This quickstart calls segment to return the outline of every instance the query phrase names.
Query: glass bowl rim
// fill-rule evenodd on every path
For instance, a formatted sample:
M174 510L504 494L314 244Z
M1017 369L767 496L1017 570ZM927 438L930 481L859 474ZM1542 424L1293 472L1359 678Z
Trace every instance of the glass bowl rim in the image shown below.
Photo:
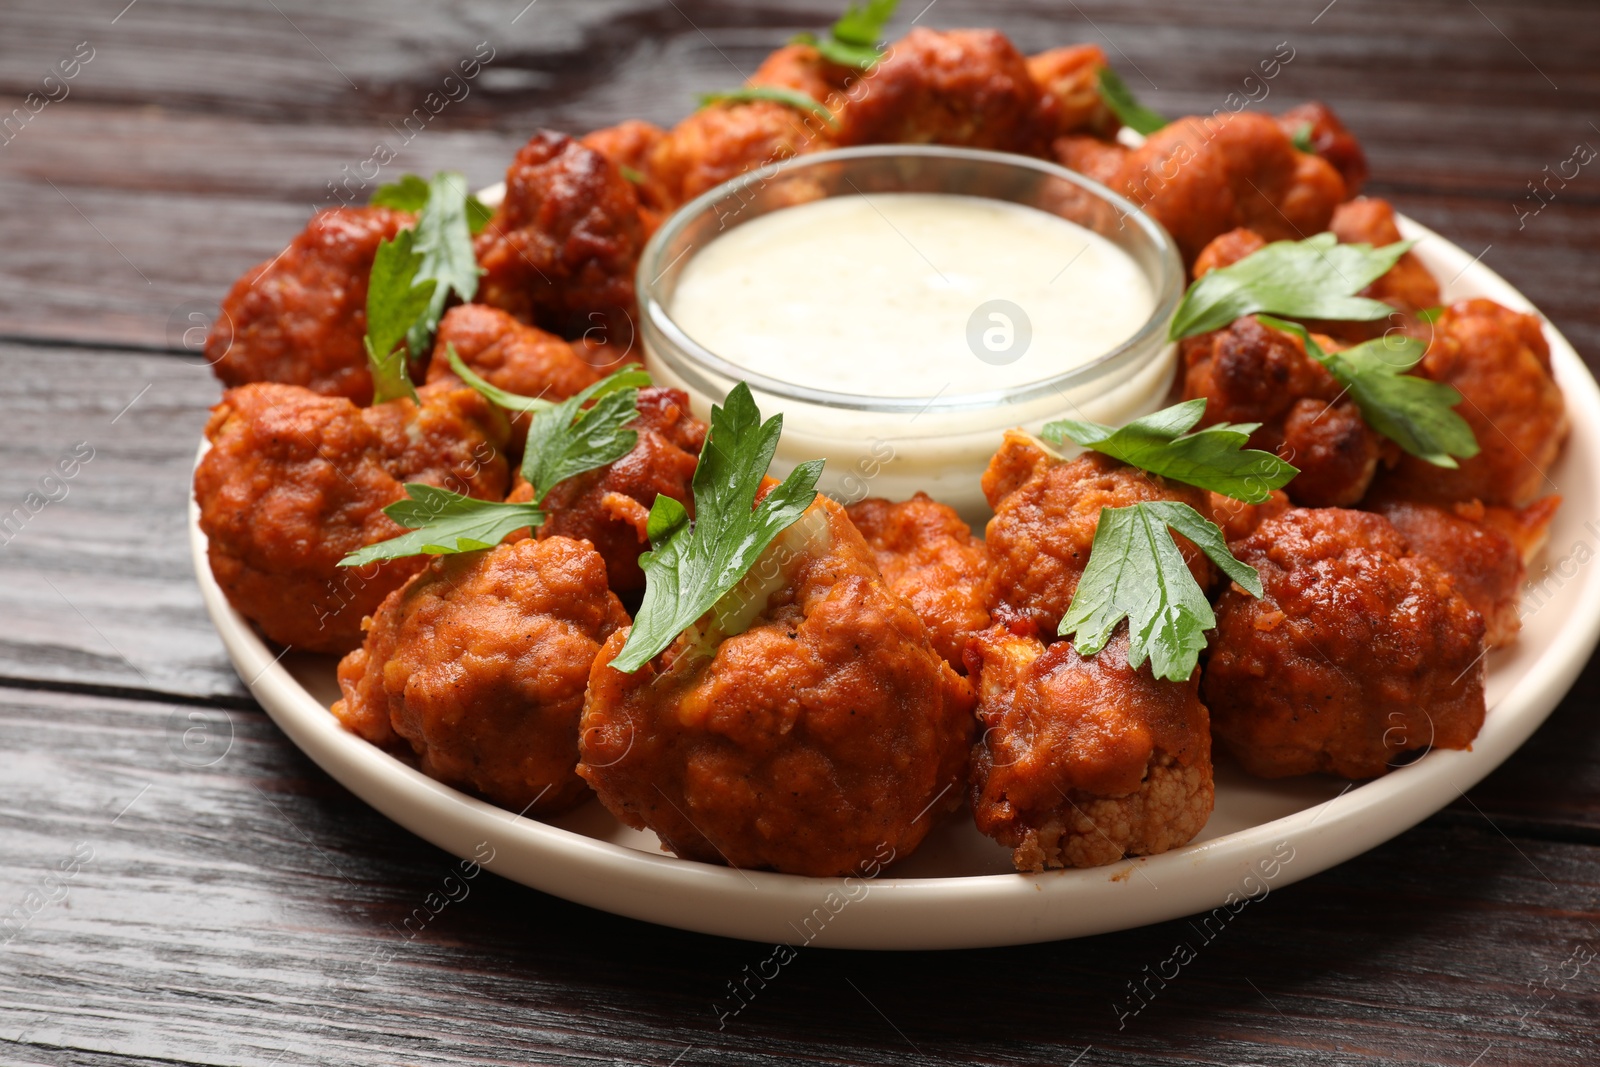
M635 278L639 307L644 320L647 348L652 331L674 351L660 355L688 380L704 370L732 382L744 381L756 392L823 407L872 412L931 414L976 410L1029 402L1053 392L1063 393L1144 357L1156 359L1166 346L1165 330L1183 295L1186 276L1175 243L1165 229L1135 204L1100 183L1060 165L1030 156L953 146L896 144L858 146L801 155L753 169L705 192L680 207L658 227L641 254ZM835 162L894 157L934 158L992 164L1033 171L1072 183L1115 209L1124 220L1131 220L1153 245L1160 265L1150 281L1157 300L1148 320L1125 341L1091 361L1049 377L1002 389L934 396L870 397L799 385L740 367L695 342L675 323L658 293L657 284L689 250L664 266L658 266L669 244L688 226L711 210L713 205L756 185L793 171Z

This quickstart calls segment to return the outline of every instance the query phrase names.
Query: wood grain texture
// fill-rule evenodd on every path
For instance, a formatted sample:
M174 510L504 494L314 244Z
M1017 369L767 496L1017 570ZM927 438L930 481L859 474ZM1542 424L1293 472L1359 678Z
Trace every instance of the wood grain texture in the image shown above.
M992 951L897 954L803 951L719 1029L719 1014L736 1006L727 988L771 955L771 947L680 933L590 911L481 874L432 915L423 903L458 868L455 861L383 820L324 777L257 712L205 712L163 704L0 690L0 777L9 784L0 815L9 861L0 873L0 902L11 908L75 850L90 852L62 901L46 905L2 950L0 1054L8 1062L47 1061L59 1047L194 1063L673 1063L747 1064L808 1063L1065 1063L1091 1045L1084 1063L1467 1063L1493 1045L1480 1064L1574 1063L1600 1005L1600 963L1563 965L1580 948L1600 954L1600 851L1588 846L1505 839L1487 825L1426 826L1331 872L1276 890L1224 922L1200 918L1067 943ZM182 747L191 714L203 714L212 744ZM1166 963L1183 943L1195 957L1178 969Z
M407 938L456 863L362 805L297 752L246 696L208 623L190 574L185 518L194 444L217 387L183 336L245 268L276 253L344 172L368 156L480 41L496 52L467 95L430 120L384 176L450 167L488 184L535 127L583 130L635 115L670 124L700 91L731 85L793 31L823 27L841 5L810 0L526 0L378 3L9 0L0 43L0 337L0 520L83 443L95 456L0 551L0 1064L597 1063L1350 1064L1529 1065L1594 1063L1600 986L1600 910L1600 664L1592 664L1544 729L1466 799L1384 847L1251 905L1209 939L1196 919L1078 941L1006 950L904 955L803 951L719 1029L718 1009L771 948L686 934L593 912L485 875ZM1171 114L1216 108L1280 41L1296 49L1263 105L1331 101L1367 144L1377 192L1474 253L1532 296L1592 364L1599 367L1600 163L1587 166L1531 218L1527 188L1583 141L1600 147L1600 83L1593 72L1600 8L1583 0L1227 1L911 0L895 25L999 25L1028 50L1081 39L1101 43L1146 102ZM62 98L12 135L3 120L83 40L96 51ZM81 846L93 852L53 903L47 878ZM1180 943L1195 954L1175 977L1158 980Z

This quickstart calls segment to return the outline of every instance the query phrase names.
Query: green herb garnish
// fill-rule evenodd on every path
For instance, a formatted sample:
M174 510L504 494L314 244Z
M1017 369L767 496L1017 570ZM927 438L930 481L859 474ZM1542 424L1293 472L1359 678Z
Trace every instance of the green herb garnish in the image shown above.
M1370 321L1384 318L1395 310L1391 305L1355 295L1390 269L1415 242L1405 240L1377 248L1365 243L1341 244L1332 232L1326 232L1301 241L1274 242L1229 266L1210 271L1190 285L1169 327L1169 338L1174 341L1224 327L1241 316L1261 312L1300 319Z
M869 70L881 59L883 52L880 42L885 28L895 13L899 0L868 0L861 4L851 3L844 14L830 27L827 36L820 38L810 33L802 33L792 38L792 42L813 46L828 62L864 71Z
M624 179L635 185L641 185L646 182L646 178L644 174L635 168L625 165L620 165L618 169Z
M546 516L540 507L553 488L566 479L614 462L635 448L638 433L626 426L637 417L637 387L651 384L648 375L633 368L615 373L561 403L518 396L493 387L465 366L451 344L446 353L455 372L491 401L506 407L536 413L531 421L521 471L534 490L532 503L506 503L477 499L424 484L406 484L409 499L387 506L383 512L409 532L349 554L339 565L352 567L374 561L424 554L450 554L492 548L514 530L542 525Z
M647 580L644 597L624 647L610 666L622 672L634 672L666 648L740 582L775 538L799 518L816 497L815 486L824 464L820 459L801 464L756 506L754 501L776 450L783 420L779 414L763 422L748 386L742 381L730 392L724 406L712 408L709 433L692 482L696 517L691 521L682 503L659 494L649 515L648 534L653 548L639 559Z
M417 219L415 249L423 256L418 279L433 279L438 283L426 312L412 326L407 335L408 348L414 357L420 358L427 352L450 291L468 303L476 293L480 269L475 258L467 207L468 195L464 175L440 171L429 184L429 196Z
M1073 637L1076 650L1085 657L1100 652L1122 619L1129 620L1130 642L1128 662L1136 670L1148 657L1155 677L1179 682L1188 680L1206 643L1205 633L1217 624L1209 602L1191 573L1170 532L1175 531L1191 541L1226 574L1256 598L1264 594L1258 573L1231 555L1219 527L1189 506L1175 501L1151 501L1120 508L1101 508L1089 560L1057 633Z
M384 507L384 513L408 532L349 554L340 561L339 566L360 566L373 562L419 555L453 554L492 548L517 529L542 525L545 515L536 503L505 503L477 499L427 484L409 483L404 486L409 498Z
M1443 314L1447 308L1441 305L1431 307L1420 310L1416 314L1417 320L1431 325L1437 321Z
M1097 85L1098 95L1122 123L1142 135L1148 135L1168 125L1168 119L1141 104L1118 74L1109 67L1103 67L1098 74Z
M1471 458L1480 450L1470 426L1453 408L1463 400L1459 392L1447 384L1403 373L1417 364L1426 353L1426 345L1414 338L1397 335L1380 337L1337 352L1325 352L1302 325L1259 314L1259 322L1301 338L1308 355L1320 362L1351 396L1367 424L1407 452L1442 468L1457 468L1456 457Z
M1294 147L1299 151L1306 154L1315 154L1315 147L1313 141L1313 125L1309 122L1301 122L1291 135L1291 140Z
M630 452L637 443L637 432L626 427L638 416L637 399L639 388L651 385L651 377L634 366L617 371L561 402L516 394L496 387L472 371L450 344L445 354L451 368L464 382L494 403L508 410L537 413L530 424L521 467L522 476L534 487L534 499L541 504L555 485L568 478L611 463Z
M426 180L415 174L405 174L398 182L381 185L369 199L369 204L414 213L420 213L429 201L430 185ZM481 233L494 211L474 195L466 196L466 209L469 228L472 235Z
M409 376L405 349L400 347L410 328L429 308L437 282L431 279L417 280L423 257L413 249L415 231L407 229L379 243L369 277L366 305L367 327L364 342L374 386L374 403L380 403L405 398L416 399L416 393Z
M836 128L838 124L830 109L806 94L785 87L756 85L734 90L701 94L698 99L702 106L731 103L744 103L758 101L766 101L779 103L814 114Z
M1085 420L1062 419L1043 426L1042 437L1057 445L1069 440L1155 474L1253 504L1267 500L1273 490L1284 486L1299 470L1270 452L1242 448L1260 424L1216 424L1193 433L1189 432L1203 416L1207 400L1198 398L1163 409L1117 428Z

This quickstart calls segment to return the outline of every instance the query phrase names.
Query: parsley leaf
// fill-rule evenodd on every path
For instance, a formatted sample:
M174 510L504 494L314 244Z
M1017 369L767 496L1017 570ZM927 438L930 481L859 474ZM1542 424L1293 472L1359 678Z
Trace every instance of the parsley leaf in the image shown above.
M734 90L701 94L698 99L702 106L727 103L745 103L755 101L767 101L780 103L816 115L835 128L838 124L837 120L826 106L805 94L785 87L757 85L744 87Z
M1219 424L1189 433L1203 415L1207 400L1198 398L1150 414L1117 428L1086 420L1062 419L1043 426L1042 436L1053 444L1062 445L1066 439L1155 474L1254 504L1269 499L1271 491L1288 483L1299 470L1270 452L1242 448L1259 424Z
M546 517L536 504L487 501L461 495L442 488L420 483L406 483L408 498L385 507L384 513L409 532L351 553L340 561L340 566L360 566L373 562L419 555L453 554L492 548L517 529L540 526Z
M1416 316L1419 321L1430 324L1435 323L1442 315L1446 309L1441 304L1417 311Z
M1099 71L1097 83L1098 95L1122 123L1141 134L1148 135L1168 125L1168 119L1141 104L1118 74L1108 66Z
M661 652L739 583L774 539L801 516L814 500L823 460L800 464L756 506L755 498L775 452L783 423L779 414L763 422L747 384L741 382L730 392L724 406L712 408L710 431L693 479L695 518L691 521L681 502L658 494L651 511L647 532L654 548L639 558L647 579L644 598L623 649L610 666L631 674Z
M417 399L408 372L405 351L398 347L412 325L430 306L436 284L432 279L417 280L423 258L413 247L415 231L408 229L398 232L393 239L379 242L369 277L366 305L367 328L364 343L374 383L374 403L380 403L405 397Z
M1470 425L1453 408L1463 400L1459 392L1447 384L1403 373L1420 362L1427 347L1412 337L1386 335L1334 353L1325 352L1299 324L1261 315L1257 319L1265 325L1300 337L1308 354L1323 364L1352 397L1368 425L1407 452L1443 468L1457 468L1455 457L1470 458L1480 450Z
M637 400L639 387L651 384L648 374L633 368L616 372L532 418L520 472L534 488L534 499L541 503L557 484L578 474L612 463L629 453L637 443L637 431L626 427L638 417Z
M1206 644L1205 632L1217 624L1209 602L1187 567L1170 531L1184 535L1231 578L1257 598L1263 594L1258 572L1231 556L1220 528L1188 505L1172 501L1157 501L1101 510L1089 560L1057 634L1074 637L1076 651L1086 656L1101 652L1121 619L1128 618L1130 634L1129 665L1136 669L1148 658L1155 677L1181 682L1189 679Z
M386 207L415 214L421 211L428 201L430 191L428 183L418 175L408 173L402 176L398 182L381 185L369 199L369 205Z
M475 195L470 194L466 197L465 208L470 235L476 236L481 233L486 227L495 210L488 206Z
M820 38L807 32L796 36L791 41L813 46L828 62L865 71L875 66L884 53L879 44L886 26L895 13L899 0L866 0L861 4L851 3L844 14L832 25L826 37Z
M538 412L547 411L555 407L555 402L538 397L527 397L501 389L479 376L461 359L453 344L446 344L446 358L453 371L465 383L490 401L507 410L522 412Z
M645 175L640 171L632 167L625 165L619 165L618 170L624 179L635 185L643 185L646 181Z
M477 290L480 269L475 258L467 201L468 197L464 175L452 172L439 172L429 184L429 194L416 222L415 250L423 257L417 276L419 280L434 279L437 283L425 314L414 322L407 334L408 348L413 357L420 358L427 352L449 293L453 291L464 301L471 301Z
M1291 136L1291 140L1295 148L1299 151L1306 154L1315 154L1315 149L1313 138L1313 125L1309 122L1302 122L1295 129Z
M1395 310L1391 305L1355 295L1393 267L1414 241L1402 241L1378 248L1362 243L1341 245L1330 231L1303 240L1274 242L1229 266L1210 271L1191 285L1175 313L1168 338L1175 341L1226 326L1241 316L1259 312L1304 319L1368 321L1385 318Z

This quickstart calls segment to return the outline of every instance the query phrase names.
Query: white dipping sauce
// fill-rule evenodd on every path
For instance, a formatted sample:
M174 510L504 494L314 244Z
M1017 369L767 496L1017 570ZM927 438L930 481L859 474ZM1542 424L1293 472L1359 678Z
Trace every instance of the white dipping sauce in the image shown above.
M749 371L800 386L870 397L915 397L984 392L1041 381L1091 361L1126 341L1149 320L1155 300L1145 274L1127 253L1091 230L1039 209L1011 202L952 194L892 193L828 198L761 215L697 249L684 267L669 309L675 322L705 349Z

